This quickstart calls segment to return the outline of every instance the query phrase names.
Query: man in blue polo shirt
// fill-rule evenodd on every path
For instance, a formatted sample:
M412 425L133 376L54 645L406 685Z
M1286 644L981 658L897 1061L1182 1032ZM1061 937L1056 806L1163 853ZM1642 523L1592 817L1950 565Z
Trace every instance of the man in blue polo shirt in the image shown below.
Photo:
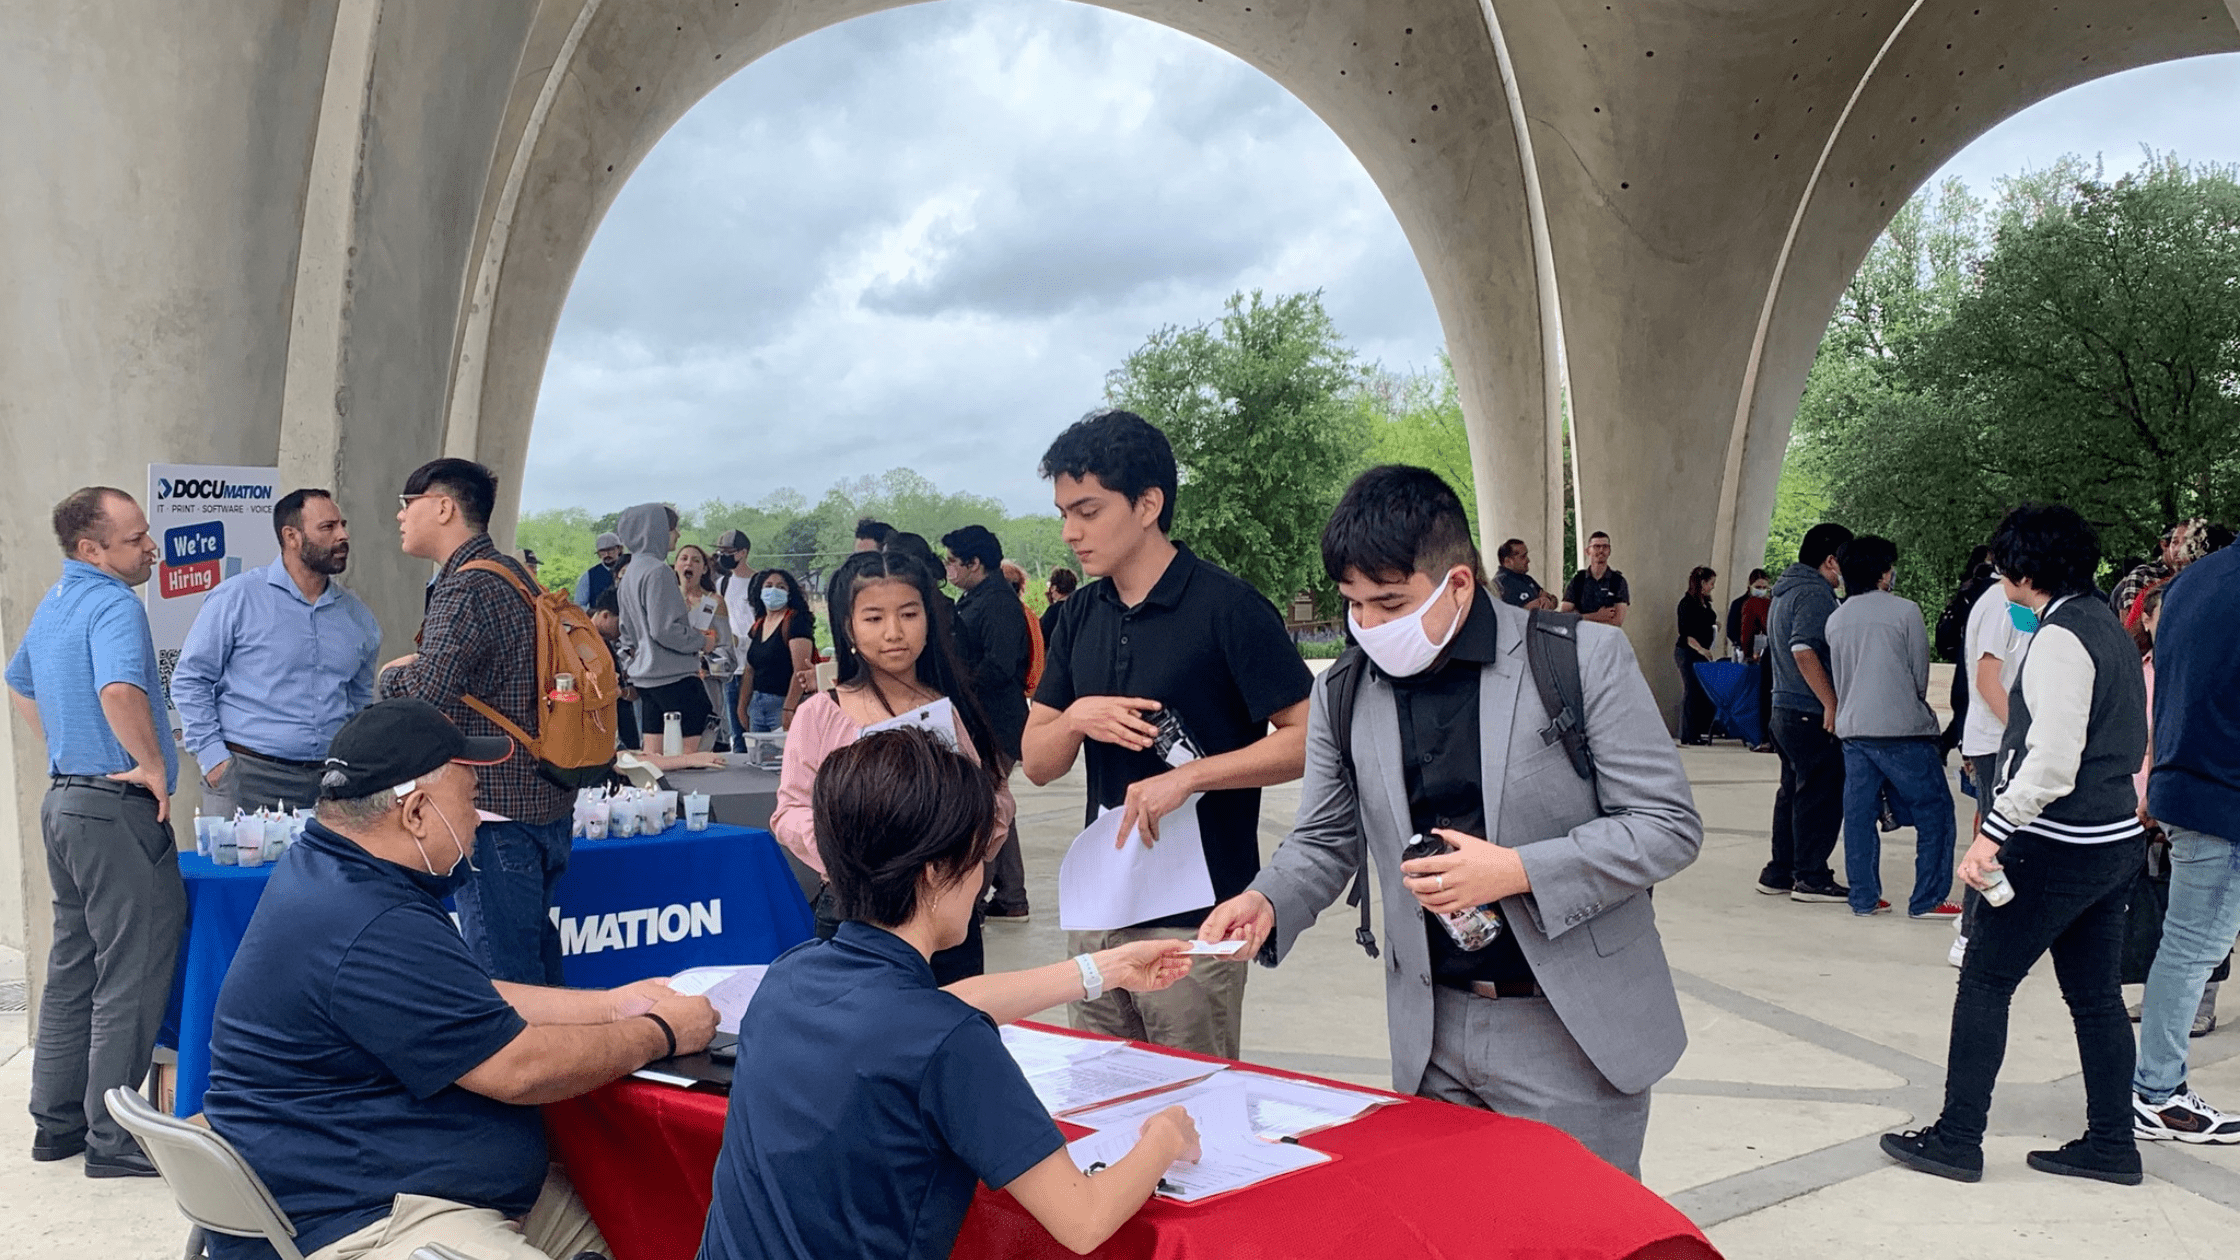
M312 1260L403 1260L430 1242L505 1260L559 1260L607 1248L562 1174L549 1165L539 1105L592 1090L661 1057L705 1048L717 1018L705 998L677 996L658 980L600 992L495 982L469 952L441 903L462 881L474 841L476 774L471 767L503 760L512 749L504 737L470 739L428 702L403 697L369 706L335 735L318 816L273 875L220 992L212 1032L208 1122L248 1159L297 1230L296 1244ZM263 1240L212 1238L214 1260L273 1256Z
M156 658L144 608L131 590L148 579L158 553L143 512L131 495L109 487L88 487L66 497L53 511L53 528L65 557L61 578L41 601L5 673L13 704L45 741L52 784L41 806L41 828L53 893L54 929L32 1070L33 1159L52 1162L83 1152L88 1177L154 1176L154 1169L135 1143L108 1115L103 1097L110 1087L137 1088L148 1069L168 994L186 905L167 805L176 779L176 755L167 733Z
M272 515L281 555L273 563L227 580L206 598L172 671L172 699L184 724L184 741L205 772L207 812L308 805L317 800L327 745L345 720L370 702L382 634L376 618L356 596L331 580L345 571L349 556L348 525L328 491L306 487L281 497Z

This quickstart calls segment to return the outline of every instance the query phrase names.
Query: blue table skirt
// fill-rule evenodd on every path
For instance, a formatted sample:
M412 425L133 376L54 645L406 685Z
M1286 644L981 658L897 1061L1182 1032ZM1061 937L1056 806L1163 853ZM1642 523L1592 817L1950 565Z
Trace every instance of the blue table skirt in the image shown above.
M780 849L769 831L712 824L705 832L686 832L680 823L662 834L631 839L576 842L568 870L557 883L554 913L562 934L564 976L571 987L605 988L702 965L766 963L813 934L813 916ZM188 900L188 917L160 1043L179 1052L175 1115L198 1113L208 1082L210 1037L217 995L274 866L222 867L191 852L179 857Z

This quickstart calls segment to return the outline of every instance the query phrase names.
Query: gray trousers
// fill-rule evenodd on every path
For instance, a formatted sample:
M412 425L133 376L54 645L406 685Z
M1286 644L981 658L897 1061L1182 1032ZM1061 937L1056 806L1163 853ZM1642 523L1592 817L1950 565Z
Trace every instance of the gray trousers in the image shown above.
M138 1150L134 1140L109 1117L103 1096L111 1086L137 1089L148 1073L154 1044L167 1003L187 907L172 829L156 819L156 802L142 795L126 795L121 782L115 788L56 784L42 800L41 823L53 893L54 937L38 1020L29 1107L41 1136L59 1140L85 1134L89 1155L106 1158Z
M286 806L289 810L316 805L323 769L299 768L252 755L232 751L223 766L216 787L205 786L204 814L229 817L236 808L252 813L261 807Z
M1618 1091L1590 1061L1545 998L1487 998L1439 985L1435 989L1432 1053L1418 1095L1541 1122L1566 1132L1613 1166L1637 1179L1650 1109L1650 1091L1628 1094Z

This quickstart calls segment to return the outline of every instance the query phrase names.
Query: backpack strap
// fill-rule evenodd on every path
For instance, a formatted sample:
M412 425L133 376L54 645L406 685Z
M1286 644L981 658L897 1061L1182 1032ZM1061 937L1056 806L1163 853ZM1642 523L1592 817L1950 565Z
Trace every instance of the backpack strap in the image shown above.
M1533 610L1528 613L1526 648L1529 670L1551 723L1539 732L1544 744L1562 743L1578 776L1591 782L1596 778L1586 725L1584 697L1577 638L1579 614Z
M1353 756L1353 721L1360 688L1366 676L1367 656L1358 645L1347 647L1325 677L1325 692L1331 729L1339 751L1338 772L1341 780L1356 797L1358 807L1359 787ZM1365 832L1359 825L1357 808L1356 837L1356 872L1346 902L1358 910L1359 919L1354 939L1371 959L1380 956L1373 928L1369 889L1370 863Z
M461 694L461 702L482 715L506 733L525 751L532 751L536 740L520 727L482 699L470 694ZM522 578L506 563L491 558L480 558L459 567L496 573L513 586L535 610L538 598ZM537 648L539 682L549 675L546 668L548 647L539 633Z

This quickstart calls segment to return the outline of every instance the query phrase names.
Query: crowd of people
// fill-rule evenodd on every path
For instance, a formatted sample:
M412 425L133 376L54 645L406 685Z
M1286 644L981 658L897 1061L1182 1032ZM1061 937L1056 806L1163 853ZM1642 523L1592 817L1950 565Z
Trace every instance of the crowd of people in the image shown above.
M1345 600L1350 649L1317 678L1266 597L1173 537L1178 468L1164 433L1133 413L1100 411L1058 433L1039 464L1087 584L1060 570L1038 617L994 532L971 524L932 541L868 519L822 589L834 682L819 687L816 613L794 573L755 568L744 533L681 548L677 511L657 502L626 508L571 593L615 658L611 748L704 762L704 744L786 731L772 833L819 878L815 940L779 958L745 1017L704 1256L944 1254L978 1182L1006 1188L1064 1244L1093 1250L1198 1143L1180 1107L1151 1119L1134 1154L1093 1180L1081 1174L996 1033L999 1025L1064 1002L1076 1027L1234 1059L1251 965L1275 966L1342 896L1384 972L1395 1089L1551 1123L1637 1176L1652 1091L1687 1043L1649 891L1695 861L1704 832L1674 740L1622 631L1632 596L1601 531L1560 595L1534 582L1524 542L1505 541L1488 574L1454 488L1420 467L1371 468L1344 492L1320 538L1324 572ZM604 992L565 988L552 892L569 859L572 794L610 768L558 750L536 644L555 599L489 536L497 479L471 460L435 459L405 479L396 516L402 550L433 565L416 652L382 663L373 615L345 588L349 526L329 493L298 489L275 506L280 559L221 584L203 606L170 684L208 799L244 809L317 802L299 852L277 867L217 1000L205 1116L265 1180L313 1260L400 1260L432 1241L528 1260L607 1250L545 1143L535 1109L710 1042L714 1009L654 978ZM1820 524L1777 580L1755 571L1725 617L1729 649L1762 662L1780 783L1759 892L1880 914L1880 832L1917 829L1912 919L1961 922L1945 1108L1933 1124L1883 1141L1907 1165L1973 1181L2015 985L2049 951L2076 1023L2089 1109L2086 1137L2029 1159L2045 1171L2136 1183L2138 1139L2240 1143L2240 1124L2186 1088L2186 1048L2208 980L2240 931L2240 865L2227 821L2240 797L2240 682L2212 637L2240 611L2229 533L2192 521L2103 599L2098 539L2068 508L2022 507L1999 525L1957 613L1968 707L1947 731L1928 706L1930 640L1919 606L1891 593L1899 553L1887 539ZM146 1075L186 912L169 810L178 768L139 586L156 557L144 513L125 491L88 487L53 512L64 565L6 671L16 708L44 736L53 782L41 814L57 923L34 1066L35 1159L84 1158L89 1177L154 1175L101 1097ZM1119 810L1121 843L1152 844L1185 813L1203 848L1211 902L1116 929L1068 932L1065 961L986 975L981 925L1029 918L1011 775L1044 785L1084 765L1083 824ZM2158 861L2168 890L2133 1052L2118 983L2135 882ZM1696 568L1678 609L1674 658L1685 678L1719 653L1714 572ZM1957 837L1943 754L1956 745L1979 810L1951 903ZM1261 789L1298 780L1302 804L1282 844L1260 858ZM1684 696L1678 743L1708 736L1708 696ZM214 1256L270 1255L258 1240L219 1238ZM1233 956L1190 952L1190 941L1243 943Z

